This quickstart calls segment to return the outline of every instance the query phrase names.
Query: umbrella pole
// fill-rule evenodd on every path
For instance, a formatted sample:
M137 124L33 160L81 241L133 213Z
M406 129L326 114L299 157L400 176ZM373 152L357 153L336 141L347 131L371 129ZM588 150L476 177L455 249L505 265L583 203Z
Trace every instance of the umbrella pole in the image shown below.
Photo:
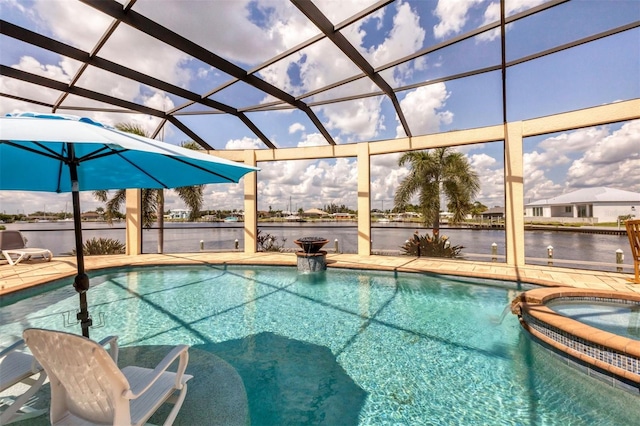
M92 320L89 315L88 308L87 297L86 293L89 288L89 278L85 273L83 251L82 226L81 221L80 204L79 189L77 173L77 166L73 158L73 147L70 148L72 159L69 166L72 183L72 198L74 222L76 253L78 275L74 279L74 287L79 294L80 304L80 311L77 315L77 320L81 322L82 336L89 338L89 328L92 324Z

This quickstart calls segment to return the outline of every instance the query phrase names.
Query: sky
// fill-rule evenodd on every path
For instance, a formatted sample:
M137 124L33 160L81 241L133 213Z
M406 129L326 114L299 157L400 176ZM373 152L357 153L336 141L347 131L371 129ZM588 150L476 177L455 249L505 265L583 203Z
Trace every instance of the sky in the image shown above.
M640 29L635 29L508 68L507 75L507 121L522 120L640 97ZM320 33L293 4L281 0L219 1L138 0L133 9L247 70ZM603 186L640 192L640 120L528 138L524 142L525 202L544 199L586 187ZM442 42L499 19L499 2L487 0L398 0L341 30L345 36L374 67L379 67L419 50ZM413 135L420 135L503 123L500 71L398 91L397 96ZM329 203L357 207L357 160L341 159L260 163L258 177L258 208L279 210L321 208ZM507 26L506 57L509 61L639 20L640 2L633 0L574 0ZM97 55L197 93L206 93L230 80L227 74L121 24ZM112 20L88 6L71 0L0 0L3 19L90 52ZM394 89L501 63L499 33L489 31L457 44L380 72ZM260 70L257 76L283 90L299 96L359 73L359 69L326 39ZM376 96L311 107L337 144L394 139L406 135L388 98ZM233 116L207 114L204 107L195 105L183 109L193 114L178 117L216 149L266 149L265 145ZM248 116L276 146L284 148L328 144L306 115L294 109L268 112L247 112ZM0 35L0 58L3 64L67 83L72 79L81 64ZM76 85L165 111L185 105L184 99L90 67ZM504 205L502 141L459 148L479 175L482 185L477 200L490 207ZM391 209L395 190L408 171L397 166L398 154L372 157L371 172L372 209ZM0 191L0 211L8 213L70 210L70 195ZM204 209L243 209L243 184L206 186ZM240 108L274 101L245 83L236 83L210 96L214 99ZM0 93L54 103L61 94L0 75ZM335 25L374 3L370 0L317 0L316 5ZM82 113L106 124L137 123L153 134L159 122L155 117L106 112ZM361 79L329 91L303 98L308 103L379 90L367 79ZM7 97L0 97L0 113L47 110L40 106ZM508 16L541 4L544 0L506 0ZM190 139L170 124L156 137L178 145ZM83 212L101 206L89 193L81 194ZM184 207L173 191L166 191L166 209ZM63 105L95 107L95 103L70 95Z

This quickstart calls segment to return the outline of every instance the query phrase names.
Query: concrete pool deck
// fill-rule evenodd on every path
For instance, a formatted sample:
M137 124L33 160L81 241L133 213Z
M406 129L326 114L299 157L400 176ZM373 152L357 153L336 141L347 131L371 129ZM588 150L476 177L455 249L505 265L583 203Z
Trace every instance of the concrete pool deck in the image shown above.
M346 268L431 273L516 281L547 286L564 286L587 289L594 289L636 293L640 293L640 285L630 283L631 274L534 265L515 267L500 263L482 262L433 258L417 258L405 256L361 256L354 254L343 254L327 253L327 263L329 268ZM85 268L88 272L108 268L135 266L203 264L255 265L296 266L297 262L295 253L285 253L269 252L250 254L239 252L201 252L197 253L125 255L89 256L85 258ZM12 266L5 261L0 263L0 295L46 283L58 279L75 275L76 267L75 257L54 257L49 263L35 259Z

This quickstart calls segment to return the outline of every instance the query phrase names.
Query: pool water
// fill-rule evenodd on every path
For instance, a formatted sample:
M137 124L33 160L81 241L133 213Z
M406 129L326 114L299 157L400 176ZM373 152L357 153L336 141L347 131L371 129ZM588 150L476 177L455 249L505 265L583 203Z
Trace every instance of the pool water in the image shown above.
M202 266L125 269L92 277L92 287L88 294L89 309L96 323L103 317L105 326L91 330L93 340L117 333L121 346L190 344L194 351L212 352L235 368L246 388L252 425L385 425L635 425L640 417L640 401L636 395L614 388L574 370L531 340L521 329L515 316L505 313L510 301L524 287L505 282L419 274L332 269L316 275L300 275L295 268ZM0 346L5 346L29 326L80 332L78 324L69 328L63 324L63 312L75 311L79 299L69 284L18 302L5 298L0 311ZM199 424L194 416L198 371L187 371L196 376L175 424Z
M626 303L622 301L618 303L605 301L559 299L550 302L546 305L554 311L580 322L599 329L632 339L640 340L640 303Z

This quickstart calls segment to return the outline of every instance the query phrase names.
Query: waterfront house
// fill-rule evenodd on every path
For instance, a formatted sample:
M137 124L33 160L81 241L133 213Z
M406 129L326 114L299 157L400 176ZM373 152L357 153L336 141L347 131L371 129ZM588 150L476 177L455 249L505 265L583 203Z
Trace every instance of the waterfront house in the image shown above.
M554 197L525 204L525 221L535 222L544 221L554 221L588 223L616 222L619 216L633 216L638 217L640 210L640 193L605 187L596 187L592 188L586 188Z
M505 211L504 207L496 206L491 208L490 208L480 213L480 217L484 220L494 221L495 220L499 221L504 219Z
M329 215L336 220L351 220L355 219L355 215L350 213L342 212L339 212Z
M97 221L102 219L102 215L95 211L89 211L81 214L81 219L84 221Z
M303 212L303 216L309 218L319 218L323 217L328 216L328 213L316 208L306 210Z
M187 220L189 217L191 211L187 209L172 209L166 217L167 219L172 220Z

